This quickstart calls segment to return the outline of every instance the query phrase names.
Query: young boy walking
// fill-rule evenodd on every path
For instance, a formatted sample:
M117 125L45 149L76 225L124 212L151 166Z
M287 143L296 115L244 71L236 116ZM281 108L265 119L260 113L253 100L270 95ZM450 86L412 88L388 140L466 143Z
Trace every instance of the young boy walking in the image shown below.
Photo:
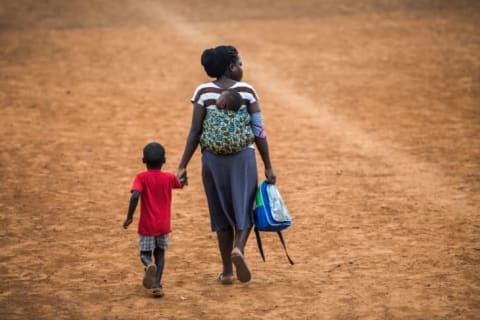
M140 198L141 200L141 212L138 225L138 233L140 256L142 262L145 266L145 271L143 281L143 286L147 289L153 289L152 293L154 297L162 297L164 294L161 281L165 262L165 251L169 245L169 234L171 231L171 213L172 189L181 188L186 184L186 179L181 182L173 173L163 172L161 169L166 160L164 147L155 141L146 145L143 150L143 161L146 165L147 170L139 173L135 177L131 190L131 196L127 216L123 224L125 230L132 223L134 213ZM152 260L152 252L154 257L154 263Z

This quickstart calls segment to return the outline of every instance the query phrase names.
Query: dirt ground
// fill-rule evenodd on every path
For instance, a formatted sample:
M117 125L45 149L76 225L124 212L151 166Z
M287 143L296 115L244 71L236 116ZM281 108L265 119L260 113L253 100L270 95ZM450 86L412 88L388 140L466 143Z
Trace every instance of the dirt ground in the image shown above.
M383 0L205 1L129 0L45 1L0 1L0 319L480 319L480 1ZM221 268L215 235L210 232L206 202L200 177L200 152L196 153L189 166L190 186L174 194L171 245L164 274L165 298L154 300L141 284L143 270L138 256L135 227L126 231L120 228L127 211L130 186L135 173L144 169L141 159L142 146L153 140L163 143L167 150L166 171L176 171L190 123L191 107L189 100L196 85L207 80L199 62L202 50L220 44L234 44L244 58L244 80L255 86L260 97L278 185L294 219L294 225L283 233L295 265L290 267L275 234L264 234L267 263L262 262L252 236L245 252L253 274L251 283L222 286L214 281ZM264 174L259 160L259 179Z

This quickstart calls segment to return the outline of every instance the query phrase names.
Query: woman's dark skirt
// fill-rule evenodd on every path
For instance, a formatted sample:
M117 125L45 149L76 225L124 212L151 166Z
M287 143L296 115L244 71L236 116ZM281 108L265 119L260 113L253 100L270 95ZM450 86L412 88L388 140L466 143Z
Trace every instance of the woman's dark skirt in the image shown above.
M255 150L252 148L247 148L235 154L223 156L217 155L207 150L203 150L202 155L202 174L203 182L207 198L210 215L212 231L224 230L230 227L240 230L249 229L252 225L252 215L255 203L258 176L255 155Z

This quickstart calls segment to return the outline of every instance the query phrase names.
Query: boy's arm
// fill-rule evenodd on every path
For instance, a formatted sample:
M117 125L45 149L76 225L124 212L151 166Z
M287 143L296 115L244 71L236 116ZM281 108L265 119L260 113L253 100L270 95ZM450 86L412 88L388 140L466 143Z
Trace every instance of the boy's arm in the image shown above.
M133 220L133 216L135 211L138 204L138 201L140 196L140 192L137 190L133 190L132 193L130 200L127 216L123 224L123 228L126 229L127 229L130 224L131 224Z

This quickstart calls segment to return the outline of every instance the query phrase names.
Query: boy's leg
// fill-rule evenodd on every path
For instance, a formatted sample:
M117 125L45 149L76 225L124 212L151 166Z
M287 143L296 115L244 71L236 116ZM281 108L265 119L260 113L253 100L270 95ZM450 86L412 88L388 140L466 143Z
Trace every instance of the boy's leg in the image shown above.
M155 260L156 268L157 266L156 277L155 286L156 288L160 288L162 287L161 283L165 262L165 252L164 248L156 247L154 251Z
M217 238L220 252L223 266L222 276L233 276L233 270L231 257L231 253L233 248L234 240L234 232L233 228L229 227L228 229L222 230L217 231Z
M151 251L140 251L140 258L145 267L152 263L151 256Z
M145 271L143 281L143 286L147 289L151 289L155 284L156 273L157 269L155 264L152 263L151 256L151 251L141 251L140 253L140 257L142 262L145 266Z

